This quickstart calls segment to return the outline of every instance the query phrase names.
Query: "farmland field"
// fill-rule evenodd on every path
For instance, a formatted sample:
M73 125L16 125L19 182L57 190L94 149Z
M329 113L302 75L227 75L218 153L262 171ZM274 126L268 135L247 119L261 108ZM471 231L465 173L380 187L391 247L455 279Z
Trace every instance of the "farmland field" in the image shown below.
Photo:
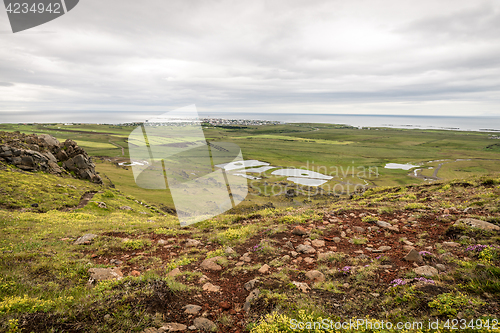
M261 174L253 174L260 180L248 180L250 193L245 202L249 204L264 204L268 202L278 205L313 203L324 200L326 194L347 195L361 186L385 186L415 184L433 181L454 179L500 171L500 151L496 150L498 140L493 139L491 134L483 132L381 128L360 128L330 124L283 124L275 125L225 128L208 126L203 127L205 137L210 143L229 142L239 145L245 160L252 159L266 162L275 167L302 168L334 177L321 186L306 190L293 199L286 199L283 195L286 188L293 184L284 176L274 176L270 170ZM48 124L0 124L0 130L53 135L60 141L71 139L75 141L96 159L98 171L118 188L143 200L174 208L170 194L159 195L159 190L142 189L135 184L131 167L118 166L116 162L129 161L128 143L134 145L134 140L128 141L128 136L135 127L127 126L82 124L78 125ZM160 145L195 141L200 138L192 135L178 139L176 129L169 128L166 132L149 140L149 144ZM416 178L414 171L383 168L388 163L408 163L419 165ZM437 168L438 172L435 180L425 180L433 177Z

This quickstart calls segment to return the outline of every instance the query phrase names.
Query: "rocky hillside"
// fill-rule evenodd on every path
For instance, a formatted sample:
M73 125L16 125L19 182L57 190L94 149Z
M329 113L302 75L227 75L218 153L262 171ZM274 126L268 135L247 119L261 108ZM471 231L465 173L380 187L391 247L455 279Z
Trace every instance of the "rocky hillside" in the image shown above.
M422 329L408 329L407 332L427 331L429 321L440 320L440 332L457 331L443 326L448 319L464 320L468 326L460 332L497 331L493 328L500 312L500 175L418 186L375 188L351 199L333 202L325 206L279 209L268 208L242 215L224 215L181 229L177 220L116 190L80 181L39 174L22 174L7 166L10 171L0 171L0 191L22 208L34 200L33 194L13 192L13 184L37 183L43 192L62 196L66 201L54 201L50 210L39 212L7 208L0 210L0 316L3 329L13 332L203 332L212 330L222 332L402 332L396 329L378 329L362 326L347 329L309 330L305 323L329 319L333 325L358 318L374 325L420 322L425 324ZM83 196L92 191L94 196L79 206L71 197ZM293 326L304 321L303 330Z
M8 132L0 132L0 161L17 167L26 171L41 171L58 175L69 174L81 179L86 179L98 184L102 183L101 177L96 173L94 164L86 152L73 141L69 139L62 143L52 136L46 134L38 135L35 134L29 135L17 132L12 133Z

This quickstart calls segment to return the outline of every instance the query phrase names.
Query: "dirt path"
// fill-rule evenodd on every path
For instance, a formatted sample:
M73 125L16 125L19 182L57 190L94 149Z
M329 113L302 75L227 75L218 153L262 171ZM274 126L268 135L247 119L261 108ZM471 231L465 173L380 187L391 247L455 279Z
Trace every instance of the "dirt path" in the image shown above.
M87 205L97 192L98 191L88 191L90 192L85 192L82 196L78 205L74 207L67 207L60 209L60 211L67 212L77 209L83 208Z
M124 147L122 147L122 146L115 143L110 140L108 140L109 142L110 143L120 148L121 148L122 154L123 157L124 155Z
M74 209L79 209L85 207L97 192L95 191L91 191L93 192L88 192L84 193L79 203Z

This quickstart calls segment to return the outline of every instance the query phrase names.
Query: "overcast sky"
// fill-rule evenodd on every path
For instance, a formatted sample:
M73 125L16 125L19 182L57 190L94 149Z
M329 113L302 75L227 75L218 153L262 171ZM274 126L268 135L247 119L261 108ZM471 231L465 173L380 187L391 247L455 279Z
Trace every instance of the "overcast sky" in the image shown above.
M125 1L121 0L82 0L72 11L54 21L13 35L4 7L0 8L0 111L73 111L100 110L162 112L191 104L206 112L277 112L422 115L500 116L500 1L437 0L270 0L264 1L166 0Z

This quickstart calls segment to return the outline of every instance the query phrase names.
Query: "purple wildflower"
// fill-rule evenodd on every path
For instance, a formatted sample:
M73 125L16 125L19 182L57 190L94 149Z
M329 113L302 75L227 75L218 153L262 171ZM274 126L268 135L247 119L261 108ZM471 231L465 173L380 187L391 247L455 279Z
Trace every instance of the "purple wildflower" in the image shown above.
M411 280L396 279L390 282L392 285L391 287L393 288L398 286L405 285L410 281L413 281ZM417 281L421 281L426 283L435 284L435 281L431 279L428 279L421 277L417 278L415 278L412 280Z
M427 251L421 251L418 253L422 256L433 256L433 254Z
M427 282L425 283L435 284L435 281L431 279L427 279L423 277L418 277L420 278L414 278L414 280L418 281Z
M341 273L342 271L344 275L347 275L350 271L352 267L350 266L344 266L341 270L340 268Z
M467 251L481 252L485 249L489 247L488 245L484 245L479 244L475 245L472 245L467 247L466 250Z
M396 279L390 282L393 285L390 287L396 287L401 285L405 285L407 282L405 280L401 279Z

